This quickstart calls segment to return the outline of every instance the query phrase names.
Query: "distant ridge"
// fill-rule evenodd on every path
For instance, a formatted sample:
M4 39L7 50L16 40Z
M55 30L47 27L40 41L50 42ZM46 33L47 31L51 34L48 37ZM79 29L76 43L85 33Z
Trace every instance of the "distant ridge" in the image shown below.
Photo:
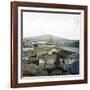
M79 40L74 40L66 39L59 37L47 34L45 35L44 35L33 37L24 38L24 42L25 41L27 40L31 42L34 41L46 41L48 43L52 43L63 44L67 43L65 44L70 43L72 43L76 41L77 41Z

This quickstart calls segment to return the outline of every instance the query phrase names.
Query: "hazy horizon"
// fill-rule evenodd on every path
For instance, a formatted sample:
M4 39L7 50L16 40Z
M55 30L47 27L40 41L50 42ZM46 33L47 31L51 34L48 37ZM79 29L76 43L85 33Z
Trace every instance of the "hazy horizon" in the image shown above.
M39 37L46 36L50 36L60 38L70 40L80 40L78 39L69 39L62 37L57 36L48 34L44 34L44 35L35 36L29 37L25 37L22 39L31 38Z

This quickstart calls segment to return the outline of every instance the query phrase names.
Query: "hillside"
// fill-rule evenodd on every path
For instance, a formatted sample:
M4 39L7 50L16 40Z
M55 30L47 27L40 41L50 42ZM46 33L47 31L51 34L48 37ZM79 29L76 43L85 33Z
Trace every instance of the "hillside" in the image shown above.
M59 37L51 35L42 35L40 36L32 37L28 38L24 38L24 42L27 41L31 42L34 41L46 41L48 43L52 43L64 45L68 45L75 43L73 42L78 42L78 40L72 40L66 39ZM71 45L71 46L72 46L73 45Z

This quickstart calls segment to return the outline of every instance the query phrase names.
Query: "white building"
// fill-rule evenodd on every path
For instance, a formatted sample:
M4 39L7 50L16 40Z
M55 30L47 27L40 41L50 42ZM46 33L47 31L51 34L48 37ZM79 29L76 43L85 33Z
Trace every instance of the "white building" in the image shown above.
M46 41L37 41L38 44L46 44Z
M47 53L50 55L54 52L58 52L57 51L56 49L53 49Z
M34 50L33 46L32 48L23 48L23 51L33 51Z

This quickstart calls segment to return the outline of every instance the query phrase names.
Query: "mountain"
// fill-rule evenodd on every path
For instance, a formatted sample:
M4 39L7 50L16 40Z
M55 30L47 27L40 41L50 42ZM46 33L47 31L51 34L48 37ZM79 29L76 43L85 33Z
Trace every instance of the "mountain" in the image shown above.
M24 38L24 41L28 41L27 40L30 42L35 41L46 41L48 43L52 43L65 45L69 45L79 40L72 40L66 39L59 37L51 35L42 35L40 36L32 37L28 38Z

